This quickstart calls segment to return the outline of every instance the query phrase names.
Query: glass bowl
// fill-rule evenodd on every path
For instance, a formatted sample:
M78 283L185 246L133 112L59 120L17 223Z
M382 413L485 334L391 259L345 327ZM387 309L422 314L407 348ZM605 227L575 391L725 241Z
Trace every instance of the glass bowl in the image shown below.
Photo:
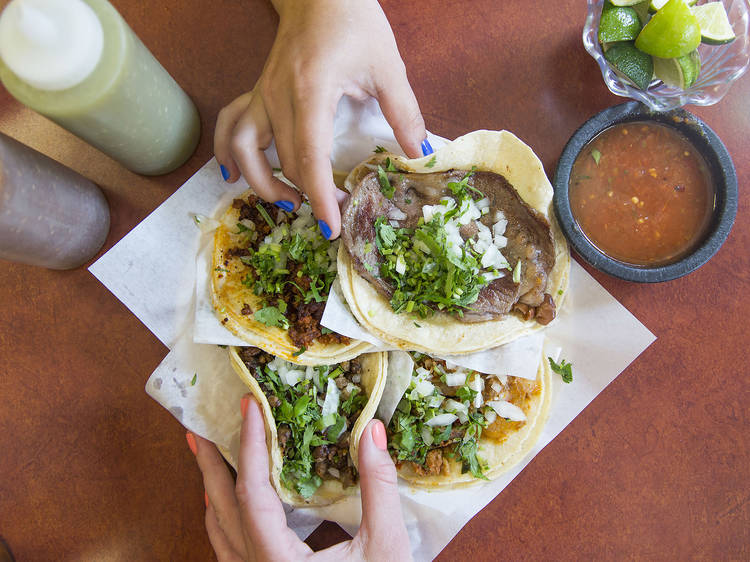
M736 40L724 45L708 45L701 43L698 48L701 59L701 72L695 83L688 89L683 90L666 85L659 80L653 80L646 91L641 90L612 69L605 58L597 37L598 27L604 0L587 0L588 12L583 31L583 45L600 67L604 81L611 92L619 96L635 99L657 111L664 111L690 104L702 106L713 105L722 99L734 81L743 75L747 69L750 58L750 39L748 35L748 8L745 0L722 0L736 36Z

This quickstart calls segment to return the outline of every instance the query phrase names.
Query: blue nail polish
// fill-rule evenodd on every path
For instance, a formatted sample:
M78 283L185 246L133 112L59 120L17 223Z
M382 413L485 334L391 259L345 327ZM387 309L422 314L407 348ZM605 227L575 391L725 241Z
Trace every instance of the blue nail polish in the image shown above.
M319 219L318 224L321 232L326 239L330 239L331 234L331 230L330 228L325 221Z
M433 153L434 151L429 142L428 139L426 139L422 141L421 145L421 149L424 156L426 156Z
M287 212L291 212L294 208L294 204L290 201L286 200L279 200L274 203L276 206Z
M227 169L224 165L220 165L220 172L225 182L229 179L230 175L229 171Z

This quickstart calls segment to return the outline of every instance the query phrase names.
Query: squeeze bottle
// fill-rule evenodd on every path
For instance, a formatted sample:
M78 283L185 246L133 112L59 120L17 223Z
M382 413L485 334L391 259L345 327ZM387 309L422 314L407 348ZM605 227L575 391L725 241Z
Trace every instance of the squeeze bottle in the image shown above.
M184 163L193 152L199 139L200 123L197 111L191 100L142 43L108 0L12 0L0 15L0 80L17 100L85 140L136 173L154 175L167 173Z

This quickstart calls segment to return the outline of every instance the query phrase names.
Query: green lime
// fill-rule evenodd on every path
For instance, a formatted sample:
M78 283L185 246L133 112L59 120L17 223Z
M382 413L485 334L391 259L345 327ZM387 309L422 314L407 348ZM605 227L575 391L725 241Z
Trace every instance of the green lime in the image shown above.
M664 6L668 0L651 0L649 6L649 12L654 13ZM692 6L696 4L697 0L685 0L688 5Z
M686 89L692 86L697 79L699 75L701 67L701 60L698 51L694 50L686 55L680 57L665 59L663 58L653 57L653 64L655 76L667 85L682 89Z
M663 58L673 58L688 54L697 47L701 40L701 31L697 19L683 0L669 0L660 10L656 12L643 28L635 41L635 47L651 55Z
M651 56L639 50L630 42L613 44L604 54L605 58L616 71L624 76L634 83L637 87L643 90L647 89L652 79L653 73L653 62Z
M645 1L643 0L610 0L610 3L615 6L634 6L643 2Z
M701 33L701 41L704 43L714 45L726 44L734 40L736 36L729 21L724 5L720 2L711 2L706 4L695 6L692 11L698 21Z
M641 22L644 23L648 21L649 15L649 7L650 3L649 0L640 0L640 2L632 6L636 12Z
M598 31L598 39L600 43L635 40L641 30L642 26L641 22L636 12L632 7L621 6L614 6L606 2L603 8Z

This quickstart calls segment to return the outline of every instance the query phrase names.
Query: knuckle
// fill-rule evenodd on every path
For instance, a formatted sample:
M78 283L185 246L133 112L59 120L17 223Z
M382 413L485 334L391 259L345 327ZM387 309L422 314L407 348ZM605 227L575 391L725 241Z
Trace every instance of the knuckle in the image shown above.
M244 507L249 505L251 501L251 493L250 489L247 484L238 480L235 485L235 494L237 498L238 502L240 506Z

